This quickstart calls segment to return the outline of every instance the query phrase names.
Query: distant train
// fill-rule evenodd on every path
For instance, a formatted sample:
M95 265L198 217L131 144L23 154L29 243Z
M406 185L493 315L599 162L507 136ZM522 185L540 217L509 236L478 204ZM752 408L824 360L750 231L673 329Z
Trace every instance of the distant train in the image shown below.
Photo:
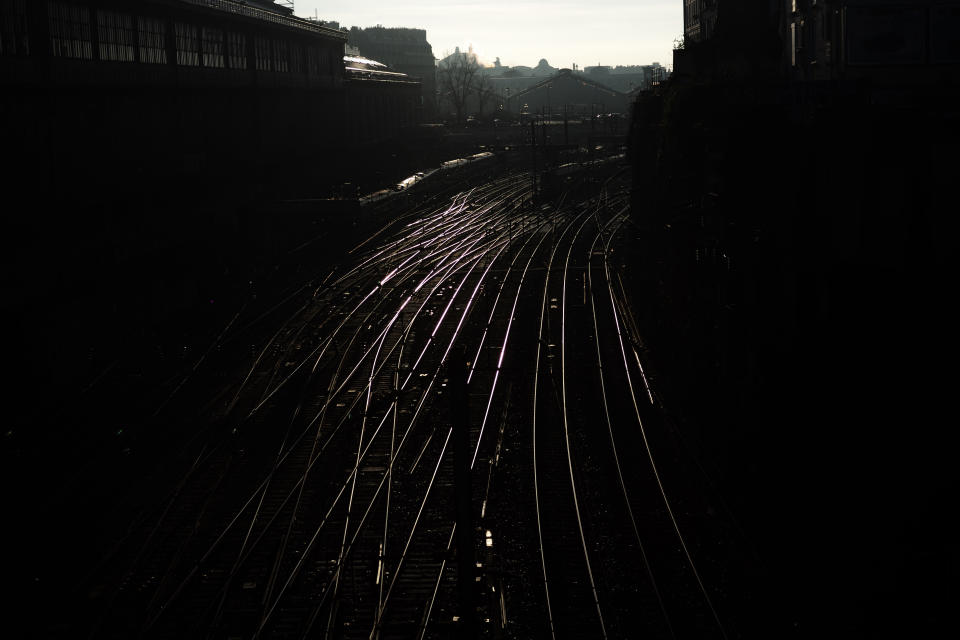
M568 162L547 170L541 174L541 196L554 197L575 184L575 176L582 172L587 172L588 177L591 169L598 169L605 165L621 161L625 158L625 154L621 153L581 162Z
M581 164L574 162L562 164L555 169L553 173L558 177L570 175L582 169L583 168Z
M395 186L395 191L403 191L413 186L420 181L426 176L423 172L417 172L417 173L403 180Z
M459 158L443 162L440 167L441 171L447 171L471 164L487 162L493 159L496 156L491 152L481 152L464 158Z
M392 189L383 189L359 198L359 202L361 206L367 205L382 201L398 193L409 189L437 171L448 172L469 165L475 166L489 163L496 157L494 153L488 151L478 153L462 158L458 158L444 162L440 165L439 169L432 169L425 172L418 172L396 184Z
M372 204L383 200L394 194L394 192L388 189L383 189L361 197L358 201L361 206Z

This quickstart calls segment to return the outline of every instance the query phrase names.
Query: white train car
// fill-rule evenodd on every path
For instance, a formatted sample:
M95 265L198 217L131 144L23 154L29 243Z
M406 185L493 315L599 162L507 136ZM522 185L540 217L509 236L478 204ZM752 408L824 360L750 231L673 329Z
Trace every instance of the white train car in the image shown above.
M443 162L440 167L440 171L448 171L460 168L469 165L488 162L495 158L495 154L488 151L475 154L462 158L457 158Z

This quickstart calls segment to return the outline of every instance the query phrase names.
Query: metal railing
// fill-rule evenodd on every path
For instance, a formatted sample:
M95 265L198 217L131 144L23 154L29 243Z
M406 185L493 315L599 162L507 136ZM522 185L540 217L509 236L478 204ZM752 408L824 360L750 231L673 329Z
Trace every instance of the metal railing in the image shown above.
M234 0L180 0L186 3L208 7L230 13L251 17L281 25L313 32L331 35L335 34L345 39L346 35L338 30L315 23L298 17L285 15L254 7L249 6Z

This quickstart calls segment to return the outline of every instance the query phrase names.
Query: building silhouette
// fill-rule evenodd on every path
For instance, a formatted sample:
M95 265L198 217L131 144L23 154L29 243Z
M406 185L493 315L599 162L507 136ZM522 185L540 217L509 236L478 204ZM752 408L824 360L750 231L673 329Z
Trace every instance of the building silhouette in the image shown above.
M823 637L839 632L849 637L939 637L953 625L948 602L956 600L957 566L927 559L949 557L957 536L942 507L957 493L947 436L938 417L948 410L939 360L954 334L946 311L950 278L954 157L960 133L956 116L960 3L955 0L714 0L676 0L684 19L684 38L675 51L673 79L639 95L633 110L630 154L634 168L633 207L646 273L635 297L650 301L638 322L666 376L690 398L691 421L703 425L703 450L716 450L726 495L735 496L742 525L771 563L762 584L775 598L745 605L743 636ZM910 336L907 349L877 349L891 335ZM894 394L888 393L889 371L912 372ZM822 403L806 405L811 380ZM812 424L825 441L807 440ZM816 607L804 600L816 592Z
M343 58L347 33L293 16L287 8L268 2L254 3L229 0L145 0L134 4L112 0L59 0L48 2L2 0L0 15L0 65L5 104L14 117L4 119L4 135L36 164L30 178L79 174L78 169L97 167L94 178L113 181L128 171L145 175L189 173L219 175L241 165L247 170L281 166L321 151L386 141L418 120L420 83L404 74L346 73ZM43 142L23 137L32 130Z
M436 79L435 60L432 48L426 38L426 31L422 29L408 28L390 28L377 26L366 28L352 27L348 34L348 43L358 49L362 55L383 62L398 71L420 80L421 86L421 106L426 117L433 117L436 109Z

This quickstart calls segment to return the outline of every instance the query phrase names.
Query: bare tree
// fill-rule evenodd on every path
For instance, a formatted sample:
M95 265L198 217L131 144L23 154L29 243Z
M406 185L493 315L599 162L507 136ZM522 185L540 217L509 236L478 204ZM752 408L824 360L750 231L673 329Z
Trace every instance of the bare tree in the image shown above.
M449 101L455 112L457 122L462 124L467 101L470 95L474 91L475 79L480 68L475 56L469 53L461 53L458 49L455 53L446 55L438 64L437 80L440 88L441 98Z
M484 106L489 100L495 96L493 86L489 76L482 72L477 74L474 89L476 93L478 102L478 117L482 117Z

